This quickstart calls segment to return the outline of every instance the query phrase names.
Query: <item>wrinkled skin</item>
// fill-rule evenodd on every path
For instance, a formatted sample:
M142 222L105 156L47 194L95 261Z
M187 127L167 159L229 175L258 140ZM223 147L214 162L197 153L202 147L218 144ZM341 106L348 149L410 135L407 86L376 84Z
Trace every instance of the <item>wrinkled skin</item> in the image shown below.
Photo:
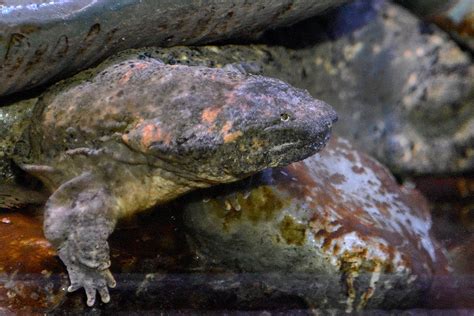
M193 189L237 180L266 168L279 166L308 157L321 149L328 140L332 123L336 120L336 113L325 103L314 99L306 92L292 87L279 80L246 74L233 69L214 69L202 67L174 66L165 65L158 61L144 58L129 60L109 67L86 81L71 80L61 83L40 98L34 109L32 124L16 147L17 164L24 170L39 178L52 193L46 204L44 228L46 237L58 250L58 254L67 267L71 282L70 291L84 287L87 295L87 304L93 306L97 290L104 302L110 301L108 287L114 287L116 283L109 270L110 262L107 240L119 218L170 200Z

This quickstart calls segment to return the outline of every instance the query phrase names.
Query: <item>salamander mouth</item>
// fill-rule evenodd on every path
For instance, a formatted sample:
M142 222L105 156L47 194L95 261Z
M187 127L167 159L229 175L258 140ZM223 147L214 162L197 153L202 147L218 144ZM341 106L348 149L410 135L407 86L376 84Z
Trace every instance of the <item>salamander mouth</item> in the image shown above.
M285 153L287 150L291 150L294 148L302 147L302 142L300 141L295 141L293 142L288 142L277 145L269 150L269 152L277 154Z
M266 150L266 155L271 157L272 167L283 165L302 160L314 154L323 148L330 138L331 130L335 119L332 115L328 115L320 120L295 121L288 124L270 126L264 129L262 137L269 146Z
M326 144L330 137L330 131L325 132L327 133L322 134L316 139L302 139L294 141L284 142L273 147L268 151L268 155L272 157L271 167L277 167L287 165L299 161L303 160L313 155L321 150Z

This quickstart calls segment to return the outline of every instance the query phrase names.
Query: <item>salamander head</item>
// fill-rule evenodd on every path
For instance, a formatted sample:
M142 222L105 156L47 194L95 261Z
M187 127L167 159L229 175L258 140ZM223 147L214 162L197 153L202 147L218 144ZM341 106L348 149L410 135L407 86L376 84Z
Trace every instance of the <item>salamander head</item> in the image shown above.
M262 170L269 167L284 166L296 161L302 160L314 154L323 148L329 139L332 125L338 119L335 111L327 104L310 96L308 92L292 87L279 80L262 77L253 77L235 91L236 106L240 111L229 114L228 125L230 129L223 134L223 144L216 149L209 158L210 163L201 168L212 175L217 175L221 172L239 178Z
M200 91L199 96L206 95L210 98L193 104L193 98L188 93L171 98L181 102L169 107L165 114L144 121L126 136L125 140L129 145L171 164L188 178L212 182L225 182L234 181L267 168L286 165L303 159L314 154L324 147L329 138L332 125L337 119L337 115L328 104L310 97L308 92L293 87L282 81L267 77L237 74L219 69L206 69L194 77L199 80L187 79L185 83ZM181 89L187 91L187 87L182 85Z

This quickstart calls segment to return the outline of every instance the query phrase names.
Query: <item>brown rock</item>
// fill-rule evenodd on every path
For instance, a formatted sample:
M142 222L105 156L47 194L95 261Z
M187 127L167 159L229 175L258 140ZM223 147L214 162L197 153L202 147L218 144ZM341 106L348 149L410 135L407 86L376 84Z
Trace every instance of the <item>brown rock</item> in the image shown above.
M398 0L398 2L422 17L437 24L437 25L451 34L453 38L472 51L474 51L474 6L472 0L414 0L410 1Z
M43 237L41 220L29 213L0 213L0 245L2 253L0 257L0 313L12 312L16 314L21 313L27 314L34 313L42 313L55 307L62 301L65 295L65 287L68 281L60 262L48 241Z
M471 234L469 237L457 238L451 242L451 246L448 250L448 256L451 266L451 273L447 275L441 275L436 277L433 282L431 291L426 297L425 307L430 309L457 310L470 315L474 312L474 267L473 263L474 257L474 235Z
M353 149L347 141L337 138L321 153L287 167L265 171L258 177L239 187L225 187L220 194L204 198L200 197L186 206L185 223L192 232L190 236L198 252L203 254L214 265L258 274L273 271L278 276L265 278L263 282L267 288L301 297L311 306L338 308L349 311L371 308L398 308L415 304L428 289L434 274L445 272L446 260L431 235L431 219L425 199L418 192L399 186L387 170L373 159ZM298 274L304 276L304 281L296 282Z
M456 247L470 239L474 231L474 175L470 174L439 177L428 176L422 177L416 177L409 180L413 185L429 199L431 211L433 216L433 229L436 237L443 245L449 249Z

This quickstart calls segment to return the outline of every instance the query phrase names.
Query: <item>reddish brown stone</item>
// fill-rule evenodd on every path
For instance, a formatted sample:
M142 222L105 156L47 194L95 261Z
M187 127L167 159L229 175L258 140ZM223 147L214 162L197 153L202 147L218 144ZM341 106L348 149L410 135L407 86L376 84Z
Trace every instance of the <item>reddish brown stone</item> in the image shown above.
M311 306L330 307L351 311L369 308L398 308L419 302L423 294L427 293L434 276L446 274L447 263L443 253L433 238L431 231L431 218L427 202L418 192L406 187L400 187L386 168L371 158L353 149L348 142L340 138L334 138L325 150L316 155L283 168L268 170L244 185L227 187L221 194L212 194L210 198L197 197L196 201L186 206L185 221L192 232L190 237L196 240L197 250L218 265L255 273L276 272L279 276L265 281L267 286L301 297ZM305 282L295 285L298 273L303 273Z
M413 179L417 189L421 192L431 201L458 201L461 199L474 199L474 174L466 174L459 176L447 176L443 177L425 176L417 177Z
M449 249L464 247L466 240L470 240L474 231L474 174L465 174L465 175L438 177L429 176L417 177L412 180L418 190L420 190L430 201L434 224L433 227L436 237Z
M33 313L42 313L55 307L64 299L67 280L65 272L59 260L55 255L55 251L43 236L42 231L42 220L28 212L0 212L0 248L2 253L0 257L0 313L7 312L28 314Z
M474 237L471 233L470 237L464 238L458 238L456 243L448 251L451 267L451 273L448 275L440 275L435 278L433 283L431 292L426 296L426 308L431 309L435 308L444 310L455 309L471 315L474 310Z

